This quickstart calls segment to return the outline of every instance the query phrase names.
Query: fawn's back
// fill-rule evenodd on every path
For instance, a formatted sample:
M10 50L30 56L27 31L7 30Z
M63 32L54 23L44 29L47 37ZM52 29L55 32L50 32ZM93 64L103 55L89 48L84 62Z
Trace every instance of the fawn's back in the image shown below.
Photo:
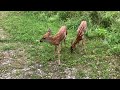
M72 53L74 51L72 50L76 47L76 43L77 44L82 40L84 39L84 34L86 30L87 26L87 22L86 21L82 21L77 30L77 34L76 38L74 42L73 41L70 48Z
M53 37L54 40L60 42L64 39L66 38L67 32L67 27L66 26L62 26L59 30L57 34Z
M67 27L66 26L62 26L59 30L57 34L53 36L51 36L51 30L49 29L47 33L46 31L46 35L45 33L42 38L41 37L40 42L44 42L42 41L49 42L49 43L54 45L58 45L62 42L61 41L65 39L67 34Z
M82 21L77 30L78 33L81 34L79 33L84 34L86 32L87 24L87 22L86 21Z

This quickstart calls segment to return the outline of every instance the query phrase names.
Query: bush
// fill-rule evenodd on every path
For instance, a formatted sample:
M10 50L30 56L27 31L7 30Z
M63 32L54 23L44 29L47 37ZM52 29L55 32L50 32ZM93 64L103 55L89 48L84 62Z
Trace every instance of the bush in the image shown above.
M107 28L111 26L112 24L112 20L109 18L103 18L101 22L102 23L100 23L103 28Z
M96 38L94 37L105 39L105 38L107 34L108 33L106 29L102 28L97 28L95 29L89 29L87 32L86 36L90 38ZM95 28L95 27L94 26L94 28Z
M120 42L120 37L119 39L120 35L119 33L110 32L112 33L109 33L106 37L107 40L109 44L113 45L114 44L119 44Z
M92 13L91 11L89 16L92 22L92 24L97 25L101 24L100 23L101 18L100 14L96 11L92 11Z

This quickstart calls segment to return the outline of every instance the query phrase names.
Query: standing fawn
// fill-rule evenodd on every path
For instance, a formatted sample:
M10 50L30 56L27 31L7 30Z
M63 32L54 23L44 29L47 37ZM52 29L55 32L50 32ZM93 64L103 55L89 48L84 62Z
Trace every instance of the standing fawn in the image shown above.
M65 41L67 33L67 27L66 26L62 26L59 30L57 34L55 36L51 36L51 30L49 29L47 33L43 35L42 39L40 39L40 42L44 42L42 41L47 42L55 46L55 57L57 53L58 55L58 63L60 66L60 54L62 41L64 41L64 45L65 43Z
M78 43L79 45L79 43L82 39L82 45L86 44L85 43L84 38L84 34L86 31L87 26L87 22L86 21L82 21L80 25L77 30L77 34L76 38L74 42L71 42L71 48L70 46L71 52L72 53L75 48Z

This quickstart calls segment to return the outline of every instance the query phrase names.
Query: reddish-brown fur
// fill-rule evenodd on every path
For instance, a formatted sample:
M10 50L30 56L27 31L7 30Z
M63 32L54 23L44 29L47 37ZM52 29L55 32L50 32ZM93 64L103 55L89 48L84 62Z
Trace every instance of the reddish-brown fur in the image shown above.
M57 49L58 52L57 53L59 54L58 59L59 57L59 63L60 65L60 54L61 46L60 45L64 39L64 44L65 42L65 41L67 33L67 27L66 26L62 26L59 30L57 34L55 36L51 36L51 31L49 30L44 36L43 34L43 38L39 41L42 42L43 41L48 42L53 45L55 46L55 54Z
M74 42L72 42L71 48L71 52L72 54L73 50L76 46L76 44L77 44L82 40L84 39L84 34L86 30L87 24L87 22L86 21L82 21L80 25L77 30L77 34L76 38ZM83 43L83 42L82 41L82 43Z
M46 40L51 44L55 45L59 45L61 42L62 41L66 38L67 33L67 29L66 26L62 26L59 30L57 34L55 36L51 36L51 32L49 31L45 34L41 40L40 39L41 42Z

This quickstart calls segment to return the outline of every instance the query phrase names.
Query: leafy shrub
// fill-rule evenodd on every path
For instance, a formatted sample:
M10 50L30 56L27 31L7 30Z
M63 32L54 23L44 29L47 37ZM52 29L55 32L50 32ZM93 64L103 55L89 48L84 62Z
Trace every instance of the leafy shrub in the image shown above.
M106 29L102 28L97 28L95 29L90 29L88 30L86 35L88 36L86 37L92 38L96 37L100 38L105 39L105 38L107 34L108 33Z
M110 27L112 24L112 20L109 18L103 18L100 24L102 24L100 25L104 28Z
M92 13L91 11L89 16L92 22L92 24L99 25L101 18L100 14L96 11L92 11Z
M113 32L109 33L106 37L106 38L110 45L111 44L119 44L120 42L120 37L119 39L120 35L119 33L111 33Z

